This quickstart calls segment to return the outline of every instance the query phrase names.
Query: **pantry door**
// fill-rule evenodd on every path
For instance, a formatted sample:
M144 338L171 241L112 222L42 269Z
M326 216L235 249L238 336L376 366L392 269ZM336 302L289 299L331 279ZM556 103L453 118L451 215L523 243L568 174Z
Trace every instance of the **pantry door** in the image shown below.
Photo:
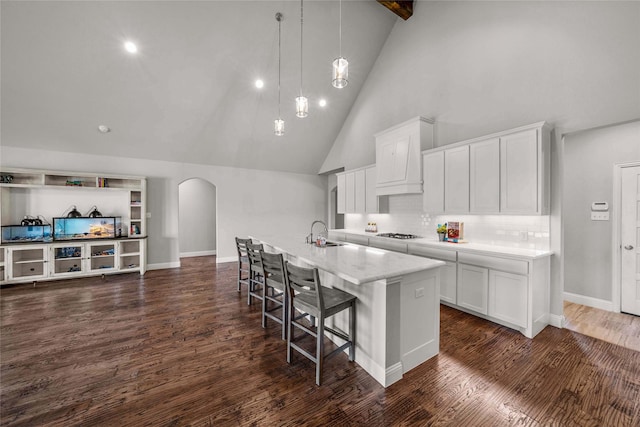
M620 230L621 256L621 311L632 314L640 315L640 166L622 168L621 173L621 226Z

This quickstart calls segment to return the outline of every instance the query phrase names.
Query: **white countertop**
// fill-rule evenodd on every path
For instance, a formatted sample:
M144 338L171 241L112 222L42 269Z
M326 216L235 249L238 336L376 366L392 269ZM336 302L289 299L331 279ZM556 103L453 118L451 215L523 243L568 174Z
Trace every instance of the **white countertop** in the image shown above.
M441 242L435 239L423 238L407 239L405 240L377 237L375 233L352 229L337 229L329 231L338 233L353 234L365 236L371 238L392 240L398 242L403 242L409 245L416 245L430 247L444 250L459 251L489 255L496 255L527 260L541 258L551 256L554 252L547 250L541 250L525 248L518 248L471 242L463 243L457 243Z
M305 236L287 236L251 235L250 237L273 247L277 250L292 255L309 264L326 271L355 284L360 284L387 278L396 277L442 266L445 262L385 250L347 243L342 246L328 247L319 247L305 243Z

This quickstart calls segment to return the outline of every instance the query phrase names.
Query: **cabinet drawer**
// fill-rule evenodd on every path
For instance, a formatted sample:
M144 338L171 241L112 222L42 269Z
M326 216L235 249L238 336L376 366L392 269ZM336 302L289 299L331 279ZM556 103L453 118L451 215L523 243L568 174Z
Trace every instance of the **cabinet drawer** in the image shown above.
M400 242L387 238L373 238L369 240L369 246L375 247L379 248L398 252L407 253L407 243Z
M526 261L516 260L491 256L472 254L460 252L458 255L458 261L462 263L480 266L502 271L525 275L528 275L528 262Z
M417 255L426 257L431 258L435 258L441 260L453 262L455 263L457 258L455 250L447 250L428 247L417 245L409 244L408 251L409 254Z
M347 242L361 245L368 246L369 244L369 238L366 236L359 235L353 234L345 234L345 239Z

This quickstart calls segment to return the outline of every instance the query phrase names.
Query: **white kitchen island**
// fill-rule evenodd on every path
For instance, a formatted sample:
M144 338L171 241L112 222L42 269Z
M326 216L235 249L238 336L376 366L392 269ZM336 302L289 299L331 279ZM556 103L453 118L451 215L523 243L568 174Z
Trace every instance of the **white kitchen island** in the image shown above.
M347 243L340 246L318 247L304 242L304 236L265 236L251 235L253 239L264 243L266 251L284 253L287 260L299 266L319 268L321 285L341 289L358 297L356 309L356 362L385 387L401 379L403 374L437 354L439 350L440 267L445 262ZM332 327L346 331L348 316L345 312L334 316ZM327 334L335 343L342 344L340 338Z

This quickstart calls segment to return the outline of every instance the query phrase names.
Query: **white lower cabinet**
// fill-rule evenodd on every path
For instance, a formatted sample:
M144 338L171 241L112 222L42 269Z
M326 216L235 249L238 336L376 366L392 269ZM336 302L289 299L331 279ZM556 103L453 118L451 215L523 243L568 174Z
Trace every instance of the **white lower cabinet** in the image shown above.
M128 241L124 240L119 242L119 271L140 271L140 274L144 274L146 270L146 262L144 261L146 257L145 253L146 249L146 241L142 240L132 240Z
M146 271L146 239L124 239L84 242L73 241L52 243L39 245L20 245L0 247L0 283L13 283L87 276L121 272L138 271L143 275Z
M5 260L6 260L6 249L1 247L0 248L0 284L5 282L7 280Z
M48 277L48 247L45 245L31 245L27 246L19 246L7 248L8 254L8 270L7 281L15 280L28 281L42 279Z
M51 275L59 277L80 275L86 272L85 259L86 259L85 244L83 243L70 243L57 243L50 246L52 253Z
M524 328L527 326L528 309L527 304L528 299L527 295L528 281L527 276L499 271L489 270L489 297L488 312L489 316L505 321Z
M487 268L464 264L458 264L457 302L457 305L486 315L488 313L489 271Z
M413 245L408 245L408 254L415 255L435 259L445 262L445 265L440 268L440 299L451 304L456 304L457 298L457 252L454 250L445 250Z

